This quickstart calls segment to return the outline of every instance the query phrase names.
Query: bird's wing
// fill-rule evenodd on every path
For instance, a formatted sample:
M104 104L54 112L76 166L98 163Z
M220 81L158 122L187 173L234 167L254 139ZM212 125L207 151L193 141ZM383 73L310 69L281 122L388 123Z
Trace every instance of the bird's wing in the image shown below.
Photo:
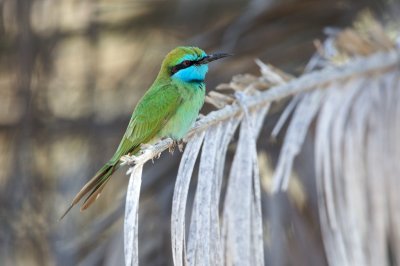
M124 136L117 150L111 160L100 169L96 174L81 190L74 198L70 206L60 219L62 219L69 211L75 205L81 200L81 198L90 192L89 196L86 198L81 210L88 208L96 199L101 192L111 175L115 170L121 156L130 153L136 153L139 149L141 144L150 141L163 127L175 113L183 100L176 86L171 84L162 86L153 86L143 97L135 109Z
M131 152L136 152L140 144L150 141L163 127L173 115L174 115L182 101L182 98L177 87L171 84L151 88L143 97L135 109L124 136L113 159L118 160L121 156Z

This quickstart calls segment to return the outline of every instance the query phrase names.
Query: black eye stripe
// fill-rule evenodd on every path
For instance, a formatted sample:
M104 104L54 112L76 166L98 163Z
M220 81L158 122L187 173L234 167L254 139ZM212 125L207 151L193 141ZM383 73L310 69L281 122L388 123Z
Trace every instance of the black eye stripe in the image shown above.
M197 63L201 61L206 57L203 57L196 60L186 60L177 65L173 66L171 69L171 75L172 75L178 72L179 70L187 68L194 65L197 66L201 64Z
M177 65L173 67L172 67L171 71L172 75L179 71L179 70L187 68L195 64L196 64L197 60L193 61L189 60L186 60Z

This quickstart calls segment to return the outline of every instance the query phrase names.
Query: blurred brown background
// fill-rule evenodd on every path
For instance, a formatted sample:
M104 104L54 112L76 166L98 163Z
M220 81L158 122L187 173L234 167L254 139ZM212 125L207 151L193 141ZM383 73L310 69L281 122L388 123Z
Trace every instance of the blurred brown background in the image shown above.
M328 26L341 27L349 25L359 11L369 6L383 21L396 14L396 1L354 0L333 1L325 0L282 0L167 1L157 0L147 1L1 0L0 8L0 265L123 265L122 218L127 180L124 169L120 170L91 209L80 214L76 207L61 223L56 222L77 191L113 153L125 129L135 104L154 79L165 54L177 45L196 45L209 52L222 51L236 54L232 58L211 66L208 78L208 90L221 82L228 82L232 75L240 73L259 73L254 58L271 63L293 74L299 74L314 51L312 40L323 37L323 29ZM292 201L284 193L272 196L264 192L264 216L268 221L265 256L267 265L326 265L320 236L311 169L301 169L301 162L297 162L306 195L301 204ZM141 198L139 240L141 265L171 265L170 236L170 210L172 193L180 154L176 151L173 156L168 153L145 168ZM278 116L281 108L277 105L269 116L260 143L273 165L281 142L271 142L268 135ZM202 113L206 113L212 107L206 106Z

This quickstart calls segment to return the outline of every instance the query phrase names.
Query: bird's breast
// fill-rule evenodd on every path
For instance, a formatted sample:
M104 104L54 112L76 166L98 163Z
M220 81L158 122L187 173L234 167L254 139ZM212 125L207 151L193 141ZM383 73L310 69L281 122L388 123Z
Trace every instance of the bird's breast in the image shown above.
M205 93L205 88L204 84L199 84L183 91L182 92L182 102L178 108L176 112L169 120L164 127L160 132L159 137L170 137L175 140L179 140L183 138L191 128L195 121L198 116L200 110L204 103Z

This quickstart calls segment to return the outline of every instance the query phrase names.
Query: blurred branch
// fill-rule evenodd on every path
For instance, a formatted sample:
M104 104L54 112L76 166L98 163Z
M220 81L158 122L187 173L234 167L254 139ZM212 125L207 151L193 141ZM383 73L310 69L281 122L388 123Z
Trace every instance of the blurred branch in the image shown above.
M265 1L261 0L251 0L245 10L246 10L237 20L230 24L230 25L225 31L222 38L222 47L226 50L231 51L237 44L237 42L241 35L252 26L252 21L256 19L259 15L263 13L270 8L271 5L276 3L278 1L269 0Z

